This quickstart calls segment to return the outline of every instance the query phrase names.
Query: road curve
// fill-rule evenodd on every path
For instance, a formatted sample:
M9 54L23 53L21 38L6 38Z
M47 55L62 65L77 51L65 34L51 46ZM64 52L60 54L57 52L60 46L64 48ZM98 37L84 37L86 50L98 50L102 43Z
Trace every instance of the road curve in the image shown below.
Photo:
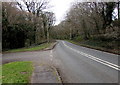
M53 56L55 56L61 63L59 65L60 72L62 76L64 82L67 83L118 83L118 73L120 70L120 66L118 64L118 55L116 55L109 53L96 50L80 46L75 45L66 41L63 41L59 40L58 43L53 51Z

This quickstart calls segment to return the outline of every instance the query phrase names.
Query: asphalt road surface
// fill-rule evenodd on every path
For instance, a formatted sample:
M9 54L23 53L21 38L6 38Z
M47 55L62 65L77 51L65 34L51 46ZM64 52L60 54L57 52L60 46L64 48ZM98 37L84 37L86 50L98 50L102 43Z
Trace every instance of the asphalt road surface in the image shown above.
M2 60L3 64L6 63L16 61L33 61L35 65L43 64L54 65L57 67L60 72L60 74L64 83L118 83L118 72L120 72L120 66L118 66L118 55L113 54L96 50L80 46L75 45L66 41L59 40L58 43L53 50L43 51L25 52L15 53L11 53L3 54Z
M75 45L66 41L57 41L59 42L55 48L54 49L52 53L53 53L53 56L57 56L56 57L60 62L59 66L61 74L64 80L63 81L67 83L118 83L118 73L120 70L120 66L118 66L118 55L116 55L100 51Z

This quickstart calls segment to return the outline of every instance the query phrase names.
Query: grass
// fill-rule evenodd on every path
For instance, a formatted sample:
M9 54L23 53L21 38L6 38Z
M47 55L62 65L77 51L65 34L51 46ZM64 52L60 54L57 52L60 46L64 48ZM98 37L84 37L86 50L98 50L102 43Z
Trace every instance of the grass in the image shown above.
M2 66L0 66L0 85L2 84Z
M17 85L19 84L17 83L23 84L21 85L26 85L27 82L28 84L33 70L32 63L27 61L23 61L25 62L14 62L6 64L5 63L2 67L2 82L3 84L8 83L14 84L13 83Z
M53 43L46 43L36 46L28 48L26 48L14 49L6 51L3 52L19 52L28 51L32 51L41 50L47 48L48 47Z
M71 40L67 40L67 41L77 45L79 45L87 47L96 48L100 48L98 49L103 48L101 46L102 42L98 42L88 41L84 42L86 41L82 42L79 42Z
M72 43L78 45L85 47L86 47L94 49L108 52L116 54L119 54L118 49L116 49L108 48L108 44L107 46L108 42L96 41L82 41L80 42L72 40L67 40L67 41Z

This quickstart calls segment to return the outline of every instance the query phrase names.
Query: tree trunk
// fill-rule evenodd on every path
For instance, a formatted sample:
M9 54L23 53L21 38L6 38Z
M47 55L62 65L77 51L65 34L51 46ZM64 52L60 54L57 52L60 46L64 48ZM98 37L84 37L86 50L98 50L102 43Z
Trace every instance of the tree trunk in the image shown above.
M72 38L72 29L70 27L70 41Z
M47 43L49 43L49 28L47 26Z
M120 11L119 4L120 6L120 1L118 0L118 19L120 19Z

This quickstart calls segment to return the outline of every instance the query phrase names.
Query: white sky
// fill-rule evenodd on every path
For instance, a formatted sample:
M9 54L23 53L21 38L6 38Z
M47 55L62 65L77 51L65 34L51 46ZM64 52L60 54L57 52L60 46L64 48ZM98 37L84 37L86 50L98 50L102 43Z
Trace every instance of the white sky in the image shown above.
M69 9L73 1L74 2L76 1L74 0L51 0L50 3L53 7L51 8L51 12L52 10L55 14L56 18L56 24L55 22L56 25L60 23L64 18L66 13Z

